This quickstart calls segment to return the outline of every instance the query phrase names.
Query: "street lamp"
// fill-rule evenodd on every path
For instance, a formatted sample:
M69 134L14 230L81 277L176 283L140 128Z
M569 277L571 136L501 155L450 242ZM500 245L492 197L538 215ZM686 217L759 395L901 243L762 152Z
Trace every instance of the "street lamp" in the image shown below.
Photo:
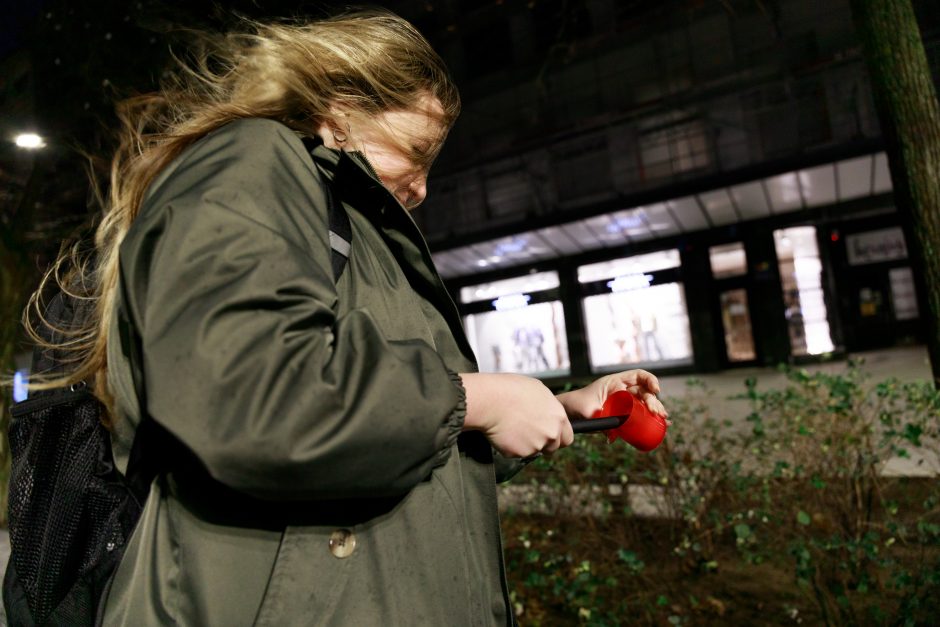
M17 146L24 149L33 150L42 148L46 145L44 140L40 135L33 133L21 133L15 137L14 141Z

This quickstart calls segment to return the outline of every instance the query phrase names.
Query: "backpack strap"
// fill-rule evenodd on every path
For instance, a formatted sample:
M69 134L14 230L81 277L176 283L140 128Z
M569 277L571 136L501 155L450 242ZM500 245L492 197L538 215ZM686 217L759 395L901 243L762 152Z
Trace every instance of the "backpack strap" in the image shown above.
M140 411L140 420L136 427L129 454L125 475L128 483L141 508L148 495L151 482L159 473L156 456L144 456L143 451L144 441L153 450L160 450L160 446L155 446L152 440L159 438L161 434L147 412L147 398L141 368L142 360L142 342L140 336L136 333L125 309L129 300L122 280L118 280L118 287L122 292L123 306L118 308L118 329L121 344L127 357Z
M335 198L330 185L326 185L325 189L328 203L329 235L331 250L331 261L334 280L338 281L346 266L351 249L352 232L348 214L339 202ZM313 137L304 137L303 142L312 160L314 150L323 143L321 139Z
M348 215L344 208L336 201L331 189L326 186L329 209L329 239L331 247L331 261L334 280L338 281L346 266L351 249L352 232Z

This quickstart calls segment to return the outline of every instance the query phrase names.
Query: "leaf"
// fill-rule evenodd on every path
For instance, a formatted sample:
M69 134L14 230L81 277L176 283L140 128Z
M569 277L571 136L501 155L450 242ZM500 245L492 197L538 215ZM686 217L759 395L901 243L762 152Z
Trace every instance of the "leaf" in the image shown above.
M797 514L797 522L802 525L809 525L811 521L810 517L805 511L800 510Z
M915 446L921 446L920 437L923 432L922 428L918 425L909 423L905 427L903 437Z
M620 560L624 562L633 573L639 573L644 569L645 563L639 559L635 552L631 551L627 551L622 548L618 550L618 556Z
M751 528L746 524L740 523L734 526L734 530L737 538L742 539L746 539L751 536Z

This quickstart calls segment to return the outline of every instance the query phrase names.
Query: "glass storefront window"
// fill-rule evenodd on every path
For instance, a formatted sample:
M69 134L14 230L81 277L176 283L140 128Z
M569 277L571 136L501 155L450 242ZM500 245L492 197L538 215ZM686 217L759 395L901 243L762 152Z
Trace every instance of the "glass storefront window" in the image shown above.
M692 355L688 317L682 285L677 282L626 291L590 296L584 299L583 304L591 367L596 370L614 370L631 364L655 362L690 363Z
M728 361L735 362L750 361L756 359L756 354L748 305L746 290L742 289L729 290L721 293L720 298L722 321L725 333L726 352Z
M680 267L680 261L679 250L673 249L625 258L616 259L582 266L578 268L578 282L585 283L624 276L639 275L648 272Z
M531 303L534 294L557 288L560 282L556 272L541 272L465 287L460 290L461 303L479 303L475 309L479 311L481 301L487 301L488 310L467 315L464 320L466 332L482 372L501 372L522 373L537 376L560 376L569 374L570 370L565 323L562 305L558 300Z
M466 315L465 326L470 343L477 357L481 372L502 372L521 373L539 376L560 376L569 374L570 368L563 311L561 301L551 301L505 310Z
M774 231L775 248L778 260L791 345L791 352L795 355L815 355L833 351L821 279L822 268L816 238L816 228L808 226L783 229Z
M918 307L916 294L912 272L910 267L906 266L893 269L889 271L889 279L891 288L892 302L896 320L911 320L919 317Z
M557 272L541 272L465 287L460 290L460 303L469 303L492 299L510 295L536 292L556 288L560 285Z
M743 244L740 241L735 243L710 247L709 252L710 264L713 277L717 279L745 275L747 272L747 266L746 255Z

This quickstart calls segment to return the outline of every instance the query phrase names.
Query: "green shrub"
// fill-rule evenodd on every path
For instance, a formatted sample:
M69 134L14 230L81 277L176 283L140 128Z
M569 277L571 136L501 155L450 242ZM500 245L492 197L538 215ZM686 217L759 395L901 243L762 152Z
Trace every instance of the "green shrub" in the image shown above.
M713 415L714 395L700 381L690 380L687 395L667 400L674 423L664 444L651 454L641 454L622 443L608 444L602 436L580 436L572 447L552 457L539 459L513 482L515 502L504 515L507 556L515 607L523 624L698 624L818 622L828 624L925 624L940 613L940 491L937 478L885 477L885 463L940 452L940 396L928 383L870 382L854 361L841 373L788 370L784 388L763 390L751 379L736 402L747 403L750 413L743 422ZM652 510L637 497L642 494L656 502Z

